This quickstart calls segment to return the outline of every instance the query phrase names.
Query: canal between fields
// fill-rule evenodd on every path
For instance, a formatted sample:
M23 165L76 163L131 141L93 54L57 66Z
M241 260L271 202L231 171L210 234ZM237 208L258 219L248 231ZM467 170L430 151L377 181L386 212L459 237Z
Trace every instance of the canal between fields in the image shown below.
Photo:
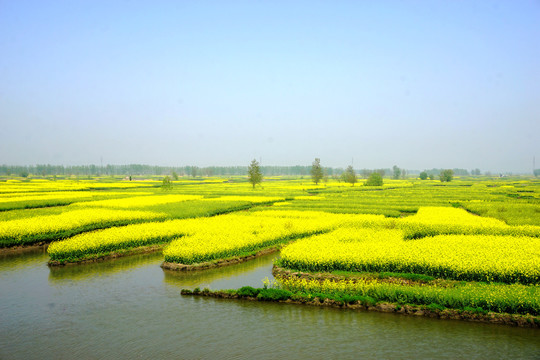
M50 268L46 265L48 257L43 249L20 254L0 256L0 359L200 359L356 359L361 358L414 359L506 359L537 358L540 353L540 334L538 330L497 325L434 319L381 313L295 305L180 296L181 288L208 287L212 289L237 288L246 285L261 287L264 278L272 279L271 268L275 254L232 266L196 272L179 273L162 270L159 266L162 261L161 253L128 257L106 262L64 267Z

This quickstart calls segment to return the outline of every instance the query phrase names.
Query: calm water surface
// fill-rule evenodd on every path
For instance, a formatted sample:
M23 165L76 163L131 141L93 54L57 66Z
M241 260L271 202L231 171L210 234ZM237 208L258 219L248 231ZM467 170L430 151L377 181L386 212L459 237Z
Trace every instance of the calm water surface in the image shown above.
M271 278L272 255L230 267L191 273L179 273L162 270L159 266L162 260L161 254L135 256L108 262L50 269L46 265L48 257L44 251L34 251L23 254L0 256L0 359L197 359L363 359L540 359L540 331L494 325L411 317L389 314L289 305L179 296L182 288L208 287L212 289L236 288L246 285L260 287L265 277Z

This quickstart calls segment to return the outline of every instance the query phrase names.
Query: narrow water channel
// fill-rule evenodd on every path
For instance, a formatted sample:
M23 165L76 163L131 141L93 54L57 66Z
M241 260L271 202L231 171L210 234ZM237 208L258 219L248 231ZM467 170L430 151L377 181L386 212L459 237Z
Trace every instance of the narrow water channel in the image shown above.
M304 306L179 296L182 288L208 287L212 289L237 288L244 285L260 287L265 276L271 279L272 255L234 266L197 272L183 273L164 271L159 266L162 260L161 254L150 254L123 258L107 262L49 269L46 265L48 258L45 252L37 250L23 254L0 256L0 359L189 359L356 359L360 358L395 359L538 359L540 352L540 331L487 324L429 319L379 313Z

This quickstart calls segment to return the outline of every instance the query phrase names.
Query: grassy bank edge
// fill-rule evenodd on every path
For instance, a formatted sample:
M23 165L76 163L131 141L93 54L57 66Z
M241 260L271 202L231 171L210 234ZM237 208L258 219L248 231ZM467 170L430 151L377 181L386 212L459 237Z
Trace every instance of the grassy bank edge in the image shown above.
M150 244L146 246L142 246L134 248L129 248L119 249L114 251L102 252L94 254L90 254L86 256L78 258L72 258L61 260L49 260L47 264L49 266L53 266L80 265L80 264L97 262L106 261L120 257L142 254L150 253L160 251L169 243L164 242L158 243Z
M262 301L315 306L326 306L344 309L374 311L389 313L395 313L404 315L421 316L442 319L470 321L498 324L530 328L540 328L540 316L487 312L477 309L454 309L444 308L437 304L423 305L406 304L402 305L396 303L378 302L369 297L359 297L347 299L338 298L333 294L316 293L318 294L294 293L288 290L268 288L254 288L246 286L236 290L222 290L212 291L206 288L202 290L198 288L193 290L181 289L181 295L188 296L202 296L226 299L239 299L253 301Z
M278 261L276 261L271 272L279 281L315 281L321 283L328 281L337 283L351 281L356 284L356 281L380 284L382 288L365 289L361 291L364 295L370 294L379 301L402 304L429 305L443 309L448 308L459 310L475 309L483 313L490 312L540 316L540 309L533 294L539 289L537 285L531 285L496 283L469 282L430 278L420 274L396 273L374 273L336 272L331 273L317 272L304 272L293 269L281 268ZM345 292L337 294L333 291L328 292L345 299L356 296L345 289ZM500 294L501 290L512 298L510 302L504 296L500 299L489 297L494 293ZM468 287L472 287L484 295L479 297L471 296L467 291ZM442 298L434 295L434 288L448 293ZM513 285L526 289L526 293L516 294ZM312 294L320 290L310 289L305 291ZM391 287L384 290L385 284ZM492 289L486 294L485 289ZM412 292L407 289L418 289ZM305 290L295 289L296 292ZM465 291L459 294L460 289Z
M335 270L331 272L311 271L287 267L283 266L282 259L277 259L274 263L272 270L272 274L277 277L291 277L323 280L327 279L332 280L344 280L367 279L385 280L389 282L398 282L412 284L426 284L435 283L439 284L443 283L447 284L460 283L461 281L456 280L438 279L432 276L428 275L412 273L384 272L351 271L339 270Z
M216 267L220 267L232 265L251 260L258 257L279 251L284 244L279 244L254 251L240 254L236 256L212 260L210 261L192 264L184 264L164 261L160 266L165 270L180 271L185 271L202 270Z

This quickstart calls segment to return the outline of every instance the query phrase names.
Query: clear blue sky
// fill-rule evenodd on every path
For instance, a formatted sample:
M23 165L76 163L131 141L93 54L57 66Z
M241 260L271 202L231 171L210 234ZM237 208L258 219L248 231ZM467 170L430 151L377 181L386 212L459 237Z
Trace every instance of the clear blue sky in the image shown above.
M0 0L0 164L100 164L140 163L163 165L247 165L252 158L262 159L263 165L308 165L318 156L324 166L345 167L354 159L355 168L403 167L408 169L443 168L479 168L485 171L531 172L533 155L540 168L540 1L114 1L46 1Z

